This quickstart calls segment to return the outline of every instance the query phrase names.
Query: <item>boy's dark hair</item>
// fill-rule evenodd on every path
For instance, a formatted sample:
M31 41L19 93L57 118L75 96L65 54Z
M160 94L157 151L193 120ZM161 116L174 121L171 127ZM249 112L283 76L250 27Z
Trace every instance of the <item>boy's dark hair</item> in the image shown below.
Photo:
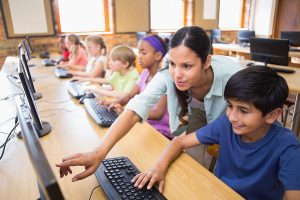
M289 90L285 79L279 75L274 71L270 68L263 66L252 66L254 67L249 67L242 70L233 75L228 81L225 88L224 96L226 100L231 99L240 101L247 102L254 105L257 109L261 111L264 116L271 111L277 108L282 108L283 105L288 95Z
M201 59L202 63L205 63L208 55L210 54L210 47L211 47L209 38L205 31L201 28L197 26L187 26L189 27L184 27L178 30L172 37L169 43L169 49L170 49L183 45L189 48L195 52L199 57ZM179 114L179 118L182 123L183 124L187 124L187 122L183 117L187 114L188 110L188 104L187 99L191 99L188 93L188 91L182 91L178 90L175 86L180 106L181 106L181 110Z

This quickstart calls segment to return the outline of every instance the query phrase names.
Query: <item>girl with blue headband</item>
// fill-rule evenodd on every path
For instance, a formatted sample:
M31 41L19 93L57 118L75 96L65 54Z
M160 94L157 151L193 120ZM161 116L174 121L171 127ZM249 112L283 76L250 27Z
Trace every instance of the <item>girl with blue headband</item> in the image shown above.
M130 93L123 97L116 100L110 102L110 107L114 107L120 112L124 111L121 106L126 105L130 99L132 99L135 95L140 93L143 91L154 76L160 69L161 62L168 50L167 44L163 40L163 39L156 35L151 35L142 39L138 46L139 53L138 60L139 64L143 69L136 84L133 88ZM147 121L152 126L166 137L170 139L174 138L170 131L169 124L169 116L167 110L167 96L163 94L158 102L151 109ZM108 103L107 101L102 103Z

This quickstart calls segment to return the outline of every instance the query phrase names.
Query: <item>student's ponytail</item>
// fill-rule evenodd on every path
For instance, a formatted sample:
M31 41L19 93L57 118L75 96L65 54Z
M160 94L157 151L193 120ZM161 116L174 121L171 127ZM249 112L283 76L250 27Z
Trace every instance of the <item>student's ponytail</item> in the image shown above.
M106 56L107 52L107 48L105 43L102 37L98 35L91 35L87 37L86 40L88 42L90 41L96 44L99 44L101 47L101 55Z
M85 49L84 45L80 42L80 40L79 36L78 36L74 34L70 34L66 36L71 43L74 44L72 49L70 49L70 53L71 52L73 56L77 54L78 48L80 46L84 48Z

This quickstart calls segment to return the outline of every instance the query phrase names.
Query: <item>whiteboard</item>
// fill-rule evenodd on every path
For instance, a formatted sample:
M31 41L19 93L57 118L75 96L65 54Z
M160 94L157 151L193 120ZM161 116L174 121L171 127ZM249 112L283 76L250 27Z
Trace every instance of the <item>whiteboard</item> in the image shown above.
M2 8L2 14L4 19L4 23L6 32L8 38L15 37L23 37L26 35L33 36L54 35L55 33L54 27L51 1L47 0L3 0L1 8Z

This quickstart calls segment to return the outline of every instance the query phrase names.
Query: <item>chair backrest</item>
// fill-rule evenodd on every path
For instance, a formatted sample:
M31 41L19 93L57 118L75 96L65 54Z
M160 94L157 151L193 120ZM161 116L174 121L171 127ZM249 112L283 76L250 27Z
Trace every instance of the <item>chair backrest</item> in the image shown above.
M138 32L136 33L138 42L143 39L143 38L147 36L147 32Z
M211 40L213 43L217 43L221 41L221 30L219 29L212 29L211 32Z
M255 37L255 31L245 30L242 30L238 31L238 42L241 43L250 43L250 39L251 37Z

